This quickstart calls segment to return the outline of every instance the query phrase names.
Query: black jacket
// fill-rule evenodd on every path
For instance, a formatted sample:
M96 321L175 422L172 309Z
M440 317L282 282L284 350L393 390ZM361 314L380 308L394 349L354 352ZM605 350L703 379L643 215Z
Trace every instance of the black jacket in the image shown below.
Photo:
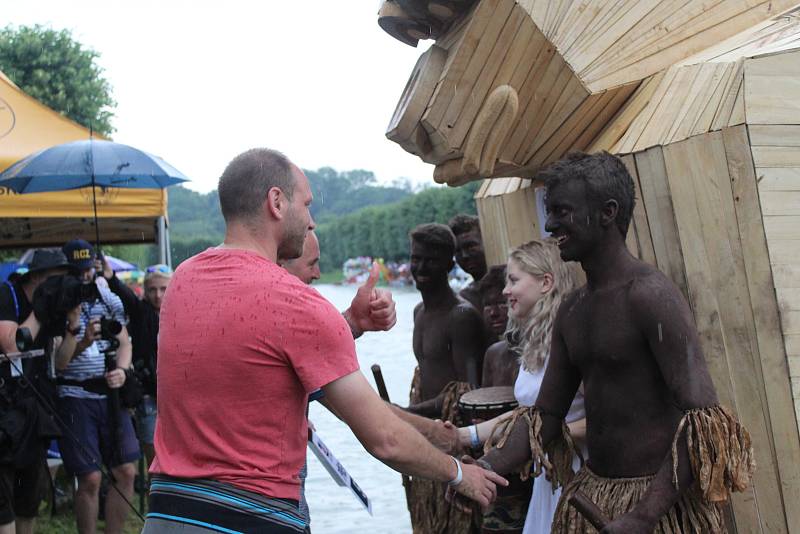
M159 313L151 304L144 300L138 298L134 292L114 275L108 282L110 290L120 297L129 320L128 331L132 339L132 356L134 368L142 383L144 393L152 396L156 395L157 342L159 330Z

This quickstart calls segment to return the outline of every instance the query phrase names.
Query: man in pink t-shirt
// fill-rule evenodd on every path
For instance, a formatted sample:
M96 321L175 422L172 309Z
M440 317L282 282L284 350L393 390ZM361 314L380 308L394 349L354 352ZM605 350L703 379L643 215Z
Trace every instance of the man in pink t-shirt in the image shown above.
M399 420L375 393L358 368L351 329L356 332L374 329L370 302L355 304L343 316L315 290L277 266L277 258L299 258L307 231L315 227L308 209L313 197L305 174L278 152L255 148L234 158L219 180L220 205L226 222L225 242L184 262L175 273L161 308L158 365L159 416L155 435L156 457L145 533L168 532L301 532L307 527L298 513L299 472L304 459L307 434L305 411L308 393L318 388L369 452L397 471L446 482L485 507L495 498L497 483L507 484L501 477L473 465L465 465L437 450L409 425Z

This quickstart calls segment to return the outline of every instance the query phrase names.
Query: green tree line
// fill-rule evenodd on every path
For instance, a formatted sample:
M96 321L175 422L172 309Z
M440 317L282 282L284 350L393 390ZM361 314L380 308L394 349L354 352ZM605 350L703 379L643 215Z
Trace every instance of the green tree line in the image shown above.
M387 260L402 260L408 257L408 232L416 225L428 222L446 223L456 213L475 213L474 193L477 183L458 188L432 187L414 194L408 187L383 187L374 184L374 177L368 171L348 171L339 173L329 167L315 171L306 171L315 194L312 213L318 224L317 231L321 245L321 269L325 272L339 271L346 258L361 256L381 257ZM169 213L172 257L174 266L187 258L221 242L224 234L224 223L219 208L217 191L201 194L182 187L174 187L169 189ZM155 250L147 251L147 261L141 262L128 247L119 247L119 255L143 263L154 263Z
M350 214L338 217L317 227L321 250L320 267L323 272L329 272L340 269L346 259L359 256L381 257L388 261L398 261L407 259L409 255L408 232L419 224L433 222L446 223L454 215L458 213L476 214L476 210L473 196L478 186L477 182L458 188L429 188L399 202L381 206L371 206Z

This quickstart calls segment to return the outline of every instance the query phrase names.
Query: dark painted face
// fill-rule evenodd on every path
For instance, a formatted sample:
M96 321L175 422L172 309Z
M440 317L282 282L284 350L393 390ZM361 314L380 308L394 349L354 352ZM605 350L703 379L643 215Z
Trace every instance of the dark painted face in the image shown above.
M600 211L589 204L584 184L577 180L572 180L548 189L545 204L547 212L547 218L545 229L557 239L561 257L565 261L580 261L586 258L602 240L602 229L600 223Z
M453 259L440 249L416 242L412 240L411 246L410 270L415 282L418 290L423 291L430 289L434 289L442 286L448 284L448 274L453 267L454 263Z
M484 320L493 335L500 337L505 331L508 319L508 307L506 299L500 290L482 295L483 303L483 312Z
M479 232L473 230L456 236L456 246L455 259L459 266L476 280L480 280L486 273L487 269L484 249Z

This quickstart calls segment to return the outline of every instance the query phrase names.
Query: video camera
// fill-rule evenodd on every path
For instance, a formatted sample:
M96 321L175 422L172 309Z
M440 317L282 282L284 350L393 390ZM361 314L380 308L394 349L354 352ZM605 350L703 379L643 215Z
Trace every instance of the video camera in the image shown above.
M84 283L77 277L68 274L50 277L39 285L34 293L33 304L33 310L38 320L42 323L47 334L51 336L58 336L63 335L67 313L83 302L94 302L102 297L95 283ZM116 337L122 330L122 326L118 321L104 317L101 320L101 338L110 341Z
M107 318L103 316L100 319L100 335L102 339L109 341L116 340L116 336L122 331L122 326L120 322L116 320Z

